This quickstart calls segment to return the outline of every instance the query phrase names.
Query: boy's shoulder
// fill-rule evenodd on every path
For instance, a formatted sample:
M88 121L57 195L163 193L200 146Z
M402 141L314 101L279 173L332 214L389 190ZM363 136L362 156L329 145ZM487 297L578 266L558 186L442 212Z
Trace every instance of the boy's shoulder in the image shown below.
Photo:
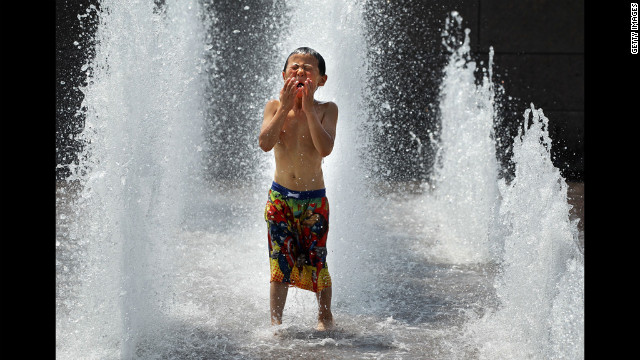
M337 104L331 101L320 101L316 100L317 102L316 104L322 107L333 110L337 110L338 108Z
M321 122L324 123L327 121L333 125L337 121L338 113L338 108L337 104L331 101L318 101L316 105L321 109L319 109L322 114L322 118Z
M265 111L272 110L273 110L274 113L277 109L280 103L281 102L277 99L272 99L268 101L265 106Z

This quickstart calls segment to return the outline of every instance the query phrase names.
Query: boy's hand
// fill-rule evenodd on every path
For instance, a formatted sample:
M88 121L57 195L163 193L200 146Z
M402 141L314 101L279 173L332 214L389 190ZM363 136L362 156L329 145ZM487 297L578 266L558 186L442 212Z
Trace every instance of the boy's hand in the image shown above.
M281 106L284 110L288 111L292 109L295 103L295 99L298 93L297 82L294 77L289 77L285 82L280 92L280 102Z
M309 112L314 110L314 94L318 86L310 79L306 79L304 83L304 87L301 89L302 93L302 108L305 113L309 113Z

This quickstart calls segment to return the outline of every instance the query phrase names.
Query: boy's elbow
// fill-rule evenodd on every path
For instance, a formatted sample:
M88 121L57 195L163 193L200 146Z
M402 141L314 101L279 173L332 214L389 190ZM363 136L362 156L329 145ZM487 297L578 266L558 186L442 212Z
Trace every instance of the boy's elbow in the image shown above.
M261 136L259 139L259 147L265 152L269 152L273 147L273 145L271 145Z
M265 152L267 152L271 149L269 148L268 148L264 142L265 141L260 140L259 143L259 147Z
M332 150L333 150L333 146L331 146L327 148L320 151L320 155L323 157L325 157L331 154Z

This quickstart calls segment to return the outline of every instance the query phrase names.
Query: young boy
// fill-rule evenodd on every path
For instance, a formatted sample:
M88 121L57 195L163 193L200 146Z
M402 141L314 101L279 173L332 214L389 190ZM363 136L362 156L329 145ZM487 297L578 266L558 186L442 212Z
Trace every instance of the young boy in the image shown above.
M331 280L326 261L326 243L328 230L329 208L321 165L323 158L333 151L338 113L338 106L332 102L320 102L314 99L315 90L327 82L325 62L321 55L309 47L302 47L293 51L286 60L282 75L284 82L278 100L271 100L266 104L259 139L260 148L266 152L273 149L276 162L274 180L269 191L265 211L268 233L271 277L270 282L270 308L272 325L282 324L282 315L289 285L315 292L319 306L317 330L329 330L334 324L331 308Z

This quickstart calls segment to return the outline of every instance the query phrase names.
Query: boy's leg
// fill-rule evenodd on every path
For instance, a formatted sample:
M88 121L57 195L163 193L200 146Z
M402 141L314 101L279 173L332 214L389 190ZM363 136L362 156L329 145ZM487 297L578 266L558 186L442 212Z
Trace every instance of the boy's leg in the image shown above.
M270 284L270 299L271 321L271 325L278 325L282 324L282 316L284 308L289 287L287 283L273 281Z
M318 323L317 330L328 330L332 328L334 324L333 317L331 311L331 304L332 288L328 287L315 294L318 300L319 309L318 314Z

